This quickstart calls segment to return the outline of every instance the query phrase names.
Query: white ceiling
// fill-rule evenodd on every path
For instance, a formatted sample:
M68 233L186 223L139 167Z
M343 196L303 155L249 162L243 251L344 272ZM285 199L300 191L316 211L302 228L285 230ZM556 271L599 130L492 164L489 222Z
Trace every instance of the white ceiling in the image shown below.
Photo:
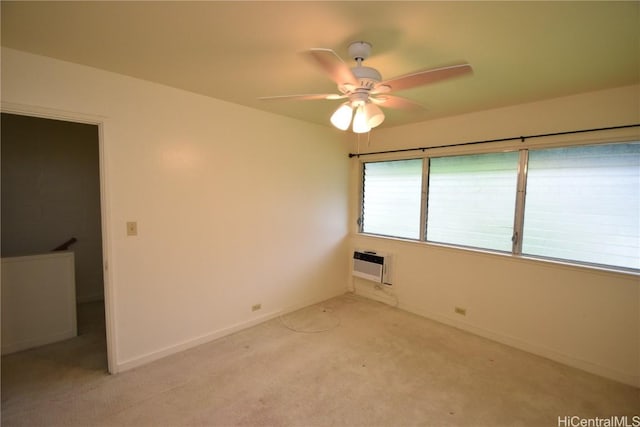
M68 2L1 2L2 45L153 81L254 108L325 125L340 101L259 101L259 96L337 92L334 83L298 53L311 47L332 48L348 62L347 47L350 41L365 40L373 44L373 54L365 64L377 68L385 79L421 69L467 61L473 66L475 74L420 88L394 93L425 105L425 113L411 113L388 110L384 127L577 93L640 83L640 2L362 2L206 2L117 2L72 1Z

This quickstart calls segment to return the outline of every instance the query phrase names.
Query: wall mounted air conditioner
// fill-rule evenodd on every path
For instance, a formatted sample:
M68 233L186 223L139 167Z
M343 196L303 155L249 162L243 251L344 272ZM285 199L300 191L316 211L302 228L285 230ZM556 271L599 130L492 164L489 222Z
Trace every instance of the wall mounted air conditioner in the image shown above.
M379 252L361 250L355 249L353 256L353 261L352 274L354 276L380 283L391 285L391 255Z

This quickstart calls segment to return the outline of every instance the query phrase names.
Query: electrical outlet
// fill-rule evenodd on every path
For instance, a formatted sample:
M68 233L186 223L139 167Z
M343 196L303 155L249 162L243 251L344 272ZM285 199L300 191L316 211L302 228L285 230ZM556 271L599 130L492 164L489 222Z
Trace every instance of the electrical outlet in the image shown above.
M464 308L459 307L455 307L454 310L455 313L464 316L466 316L466 309Z
M253 312L257 311L261 309L261 304L255 304L253 305L252 305L251 309Z
M137 234L137 222L133 221L131 221L126 223L126 228L127 236L136 236Z

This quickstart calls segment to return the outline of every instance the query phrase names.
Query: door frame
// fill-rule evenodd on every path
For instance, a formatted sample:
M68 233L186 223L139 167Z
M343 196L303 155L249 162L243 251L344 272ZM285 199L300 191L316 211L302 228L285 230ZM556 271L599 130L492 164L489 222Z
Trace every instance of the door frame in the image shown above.
M110 241L110 222L108 190L108 180L104 133L108 123L107 117L47 108L38 106L10 103L2 101L0 105L0 112L19 115L94 125L98 126L98 138L100 189L102 254L104 303L105 307L105 318L107 357L108 373L113 374L118 372L116 360L116 326L114 291L110 271L111 248Z

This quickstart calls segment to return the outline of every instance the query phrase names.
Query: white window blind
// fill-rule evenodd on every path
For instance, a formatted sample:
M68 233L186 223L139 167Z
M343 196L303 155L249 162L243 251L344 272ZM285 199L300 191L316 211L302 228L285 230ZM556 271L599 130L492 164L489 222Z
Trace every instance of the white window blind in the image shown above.
M361 227L363 232L391 236L415 239L420 239L420 220L423 159L412 159L395 161L373 162L364 164L364 183Z
M430 241L503 251L510 251L512 246L513 225L517 183L517 177L519 154L515 152L434 158L430 159L427 224L426 239Z
M640 143L574 147L529 151L529 157L522 253L532 255L639 269L640 265Z

